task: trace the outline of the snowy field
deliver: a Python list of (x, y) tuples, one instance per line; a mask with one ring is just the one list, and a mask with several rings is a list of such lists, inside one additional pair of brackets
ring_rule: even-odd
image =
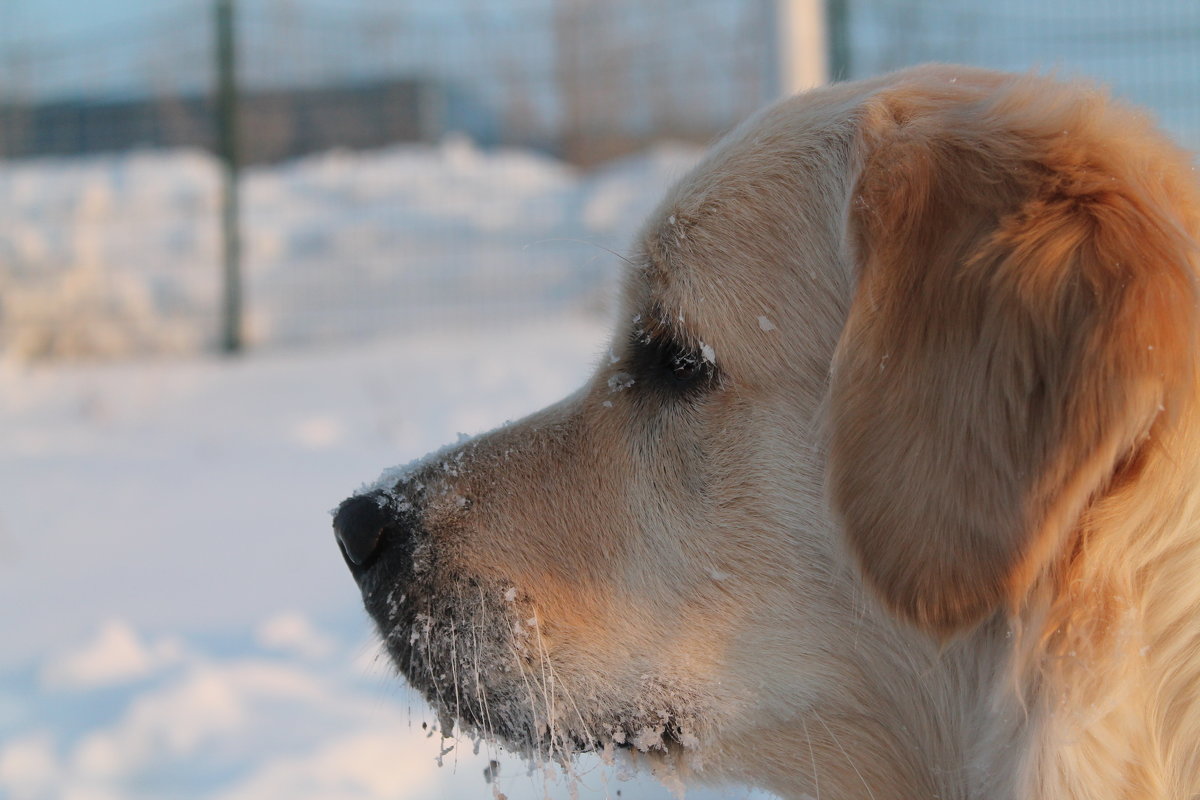
[[(624, 236), (693, 155), (658, 153), (585, 178), (544, 159), (518, 154), (484, 155), (458, 144), (435, 151), (330, 156), (256, 174), (249, 190), (251, 269), (255, 301), (278, 315), (257, 328), (261, 346), (235, 362), (200, 355), (91, 361), (0, 358), (0, 798), (106, 800), (118, 798), (399, 799), (669, 798), (671, 794), (649, 777), (630, 777), (625, 766), (583, 761), (574, 780), (564, 781), (557, 770), (531, 769), (486, 743), (449, 739), (424, 728), (435, 719), (383, 663), (357, 594), (332, 540), (328, 512), (339, 500), (386, 467), (538, 408), (577, 387), (605, 347), (606, 323), (579, 294), (603, 290), (613, 275), (595, 275), (589, 249), (576, 250), (579, 274), (570, 274), (564, 252), (534, 266), (561, 287), (522, 298), (521, 313), (463, 322), (497, 286), (525, 282), (521, 237), (543, 237), (521, 210), (552, 208), (551, 235), (582, 239)], [(210, 211), (206, 193), (189, 188), (208, 179), (205, 160), (186, 154), (0, 168), (0, 263), (3, 267), (5, 317), (40, 298), (50, 315), (86, 305), (88, 279), (112, 290), (111, 349), (125, 354), (192, 348), (205, 315), (192, 312), (208, 288), (179, 264), (199, 265), (213, 244), (181, 221)], [(344, 283), (387, 278), (387, 252), (402, 260), (406, 230), (429, 243), (428, 275), (410, 269), (412, 286), (434, 286), (458, 243), (497, 263), (459, 268), (480, 279), (448, 306), (446, 321), (417, 330), (382, 327), (384, 336), (351, 329), (358, 305), (329, 293), (328, 331), (302, 329), (285, 290), (304, 282), (282, 274), (294, 264), (314, 280), (319, 263), (354, 264)], [(386, 297), (400, 318), (439, 306), (404, 293)], [(63, 285), (23, 278), (38, 260), (57, 265)], [(688, 791), (689, 799), (763, 797), (742, 789)], [(434, 216), (455, 219), (435, 242)], [(500, 762), (496, 781), (483, 778), (491, 758)]]

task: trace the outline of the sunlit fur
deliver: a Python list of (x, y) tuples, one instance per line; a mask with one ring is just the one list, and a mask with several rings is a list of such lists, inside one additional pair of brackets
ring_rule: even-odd
[[(557, 406), (382, 478), (376, 489), (421, 513), (412, 577), (374, 574), (363, 590), (397, 665), (446, 714), (545, 758), (626, 744), (688, 780), (748, 782), (790, 798), (1027, 799), (1188, 798), (1200, 793), (1200, 413), (1197, 407), (1197, 186), (1193, 163), (1137, 113), (1086, 85), (937, 65), (815, 91), (771, 107), (731, 134), (661, 203), (635, 247), (617, 330), (590, 383)], [(685, 396), (636, 365), (646, 337), (670, 337), (716, 363), (709, 383)]]

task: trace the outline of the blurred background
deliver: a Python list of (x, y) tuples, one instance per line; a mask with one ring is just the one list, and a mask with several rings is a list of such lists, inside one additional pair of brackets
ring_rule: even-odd
[[(386, 467), (533, 410), (576, 388), (602, 350), (622, 253), (661, 195), (715, 139), (761, 105), (800, 89), (932, 60), (1090, 77), (1145, 108), (1186, 147), (1200, 148), (1200, 4), (1186, 0), (565, 0), (0, 0), (0, 798), (409, 798), (670, 797), (656, 782), (586, 760), (575, 777), (528, 766), (484, 744), (422, 728), (435, 720), (383, 665), (329, 531), (327, 510)], [(765, 796), (732, 787), (688, 793), (694, 798)], [(500, 776), (484, 780), (493, 758)]]

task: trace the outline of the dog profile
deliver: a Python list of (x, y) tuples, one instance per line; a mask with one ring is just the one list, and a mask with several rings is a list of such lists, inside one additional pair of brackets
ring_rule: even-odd
[(786, 798), (1007, 799), (1191, 798), (1200, 794), (1200, 391), (1197, 373), (1200, 200), (1194, 163), (1139, 113), (1089, 85), (952, 66), (928, 66), (812, 91), (768, 108), (727, 136), (662, 202), (637, 239), (610, 352), (579, 392), (532, 416), (391, 471), (341, 504), (333, 520), (339, 544), (392, 661), (446, 719), (544, 759), (625, 748), (696, 781), (753, 784)]

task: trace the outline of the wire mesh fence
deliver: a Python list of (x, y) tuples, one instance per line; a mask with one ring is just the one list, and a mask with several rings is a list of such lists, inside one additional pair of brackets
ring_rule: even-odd
[[(250, 344), (295, 344), (603, 306), (628, 241), (663, 189), (697, 158), (698, 149), (779, 93), (779, 0), (473, 0), (331, 3), (308, 0), (239, 0), (236, 17), (238, 73), (246, 329)], [(214, 347), (220, 330), (221, 258), (213, 0), (144, 4), (80, 4), (79, 19), (53, 19), (60, 5), (18, 0), (0, 6), (0, 353), (23, 357), (192, 351)], [(1165, 127), (1191, 147), (1200, 146), (1200, 7), (1190, 0), (1017, 0), (995, 5), (954, 0), (826, 0), (834, 77), (855, 79), (923, 60), (957, 61), (1013, 70), (1040, 69), (1094, 77), (1157, 114)]]
[(924, 0), (848, 0), (850, 77), (862, 77), (925, 61), (959, 62), (1013, 71), (1041, 70), (1069, 78), (1084, 76), (1108, 85), (1115, 94), (1152, 110), (1166, 129), (1189, 147), (1200, 149), (1200, 4), (1187, 0), (1015, 0), (1003, 3)]

